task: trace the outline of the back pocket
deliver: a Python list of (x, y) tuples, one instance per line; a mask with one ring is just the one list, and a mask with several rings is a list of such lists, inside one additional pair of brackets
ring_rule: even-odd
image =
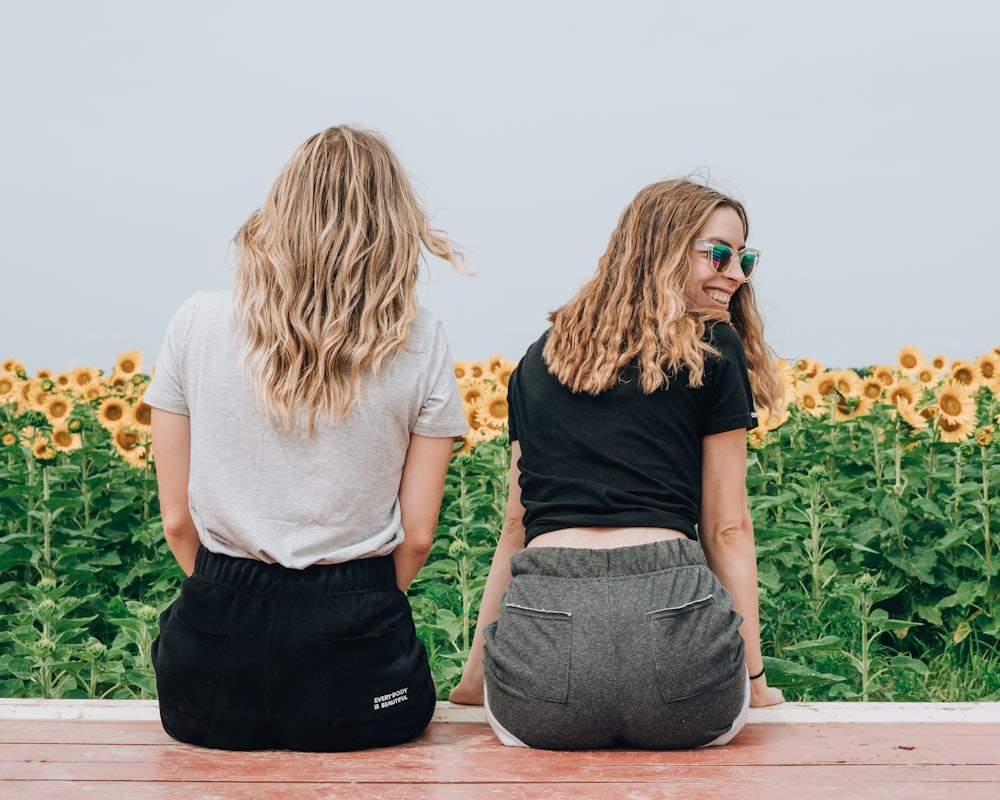
[(350, 637), (331, 637), (323, 640), (324, 672), (328, 718), (335, 727), (382, 720), (407, 713), (422, 714), (425, 705), (429, 672), (425, 650), (408, 619), (384, 624), (370, 634)]
[(569, 612), (540, 609), (505, 603), (496, 624), (487, 630), (487, 656), (494, 679), (513, 692), (549, 702), (566, 703), (568, 695), (572, 631), (572, 617)]
[(655, 610), (646, 614), (660, 692), (664, 702), (671, 702), (696, 696), (719, 686), (730, 680), (740, 665), (734, 655), (741, 653), (737, 616), (724, 606), (718, 605), (712, 593), (679, 606)]
[(161, 619), (161, 629), (156, 646), (154, 663), (159, 701), (192, 718), (203, 721), (209, 717), (230, 638), (228, 634), (208, 633), (194, 627), (175, 611)]

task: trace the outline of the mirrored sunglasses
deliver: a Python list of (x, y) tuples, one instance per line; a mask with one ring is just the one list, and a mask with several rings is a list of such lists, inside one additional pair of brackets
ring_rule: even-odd
[[(714, 270), (719, 273), (724, 273), (728, 268), (734, 256), (734, 251), (731, 246), (719, 240), (710, 238), (696, 239), (693, 246), (697, 250), (707, 253)], [(758, 264), (761, 255), (760, 251), (750, 248), (745, 248), (735, 252), (744, 279), (749, 279)]]

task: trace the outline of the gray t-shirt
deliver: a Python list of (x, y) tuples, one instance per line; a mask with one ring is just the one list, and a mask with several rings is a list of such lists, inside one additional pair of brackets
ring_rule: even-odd
[(381, 370), (378, 379), (366, 378), (359, 398), (343, 420), (318, 419), (311, 439), (302, 424), (290, 432), (259, 410), (252, 388), (241, 369), (241, 358), (235, 336), (231, 292), (194, 295), (181, 306), (170, 323), (145, 401), (152, 407), (191, 417), (190, 509), (202, 543), (210, 552), (277, 563), (296, 570), (315, 564), (334, 563), (390, 553), (403, 539), (397, 493), (411, 433), (432, 437), (451, 437), (467, 433), (468, 427), (458, 393), (449, 347), (440, 322), (422, 308), (412, 324), (406, 345)]

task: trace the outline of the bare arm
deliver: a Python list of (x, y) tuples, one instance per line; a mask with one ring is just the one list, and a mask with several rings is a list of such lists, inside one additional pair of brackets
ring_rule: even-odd
[(153, 408), (151, 419), (151, 430), (161, 511), (165, 538), (174, 557), (186, 575), (190, 576), (194, 572), (195, 559), (199, 546), (199, 536), (189, 510), (188, 485), (190, 466), (190, 417)]
[[(746, 499), (745, 479), (746, 463), (746, 433), (743, 428), (705, 437), (703, 443), (702, 503), (699, 536), (709, 567), (734, 598), (734, 608), (744, 618), (739, 630), (744, 640), (747, 665), (751, 674), (757, 674), (763, 667), (760, 639), (757, 569), (753, 527)], [(765, 675), (751, 681), (751, 706), (765, 706), (780, 703), (784, 700), (780, 690), (768, 687)]]
[(511, 579), (510, 558), (524, 546), (525, 530), (523, 523), (524, 508), (521, 503), (520, 494), (518, 461), (520, 457), (520, 444), (516, 441), (511, 444), (511, 463), (507, 504), (504, 523), (484, 589), (475, 631), (468, 659), (459, 683), (451, 690), (449, 701), (470, 705), (483, 705), (483, 696), (485, 627), (498, 618), (501, 598)]
[(399, 492), (399, 498), (404, 539), (393, 552), (398, 587), (405, 592), (414, 578), (426, 561), (431, 549), (439, 515), (445, 481), (453, 447), (453, 438), (429, 437), (412, 434), (403, 468)]

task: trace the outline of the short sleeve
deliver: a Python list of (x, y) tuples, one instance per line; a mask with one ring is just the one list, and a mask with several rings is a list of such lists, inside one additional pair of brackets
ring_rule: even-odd
[(703, 424), (703, 435), (710, 435), (741, 428), (751, 429), (757, 426), (757, 415), (754, 407), (743, 343), (734, 329), (723, 323), (717, 323), (712, 330), (713, 342), (720, 351), (720, 355), (707, 362), (705, 385), (706, 408)]
[(441, 323), (435, 322), (428, 346), (428, 374), (427, 391), (412, 432), (419, 435), (431, 437), (454, 437), (468, 433), (469, 427), (458, 391), (451, 352)]
[(507, 396), (508, 406), (508, 437), (511, 442), (518, 440), (517, 419), (516, 409), (518, 393), (517, 385), (520, 378), (519, 369), (515, 368), (510, 377), (508, 384)]
[(152, 407), (174, 413), (190, 416), (189, 406), (182, 379), (184, 350), (197, 300), (197, 295), (186, 301), (175, 313), (168, 326), (167, 331), (156, 362), (155, 373), (144, 395), (144, 401)]

